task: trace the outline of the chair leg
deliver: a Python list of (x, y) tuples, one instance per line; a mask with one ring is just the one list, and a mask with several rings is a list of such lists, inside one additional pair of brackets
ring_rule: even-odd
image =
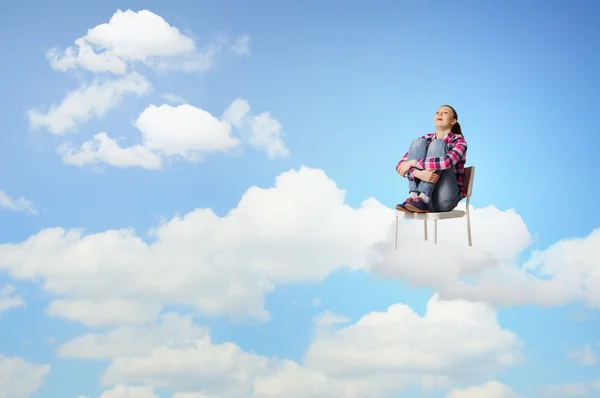
[(395, 219), (395, 240), (394, 249), (397, 250), (398, 236), (398, 220), (399, 218), (396, 214)]
[(469, 246), (472, 246), (471, 225), (470, 227), (470, 215), (468, 210), (467, 208), (466, 216), (467, 228), (468, 242)]
[(424, 238), (426, 242), (428, 240), (427, 227), (427, 222), (428, 221), (424, 220)]
[(434, 244), (437, 244), (437, 240), (438, 224), (438, 220), (434, 220)]

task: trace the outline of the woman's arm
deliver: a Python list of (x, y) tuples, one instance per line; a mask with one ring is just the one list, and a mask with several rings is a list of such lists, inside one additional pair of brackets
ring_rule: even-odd
[(424, 159), (418, 159), (413, 166), (418, 169), (433, 170), (444, 170), (449, 169), (457, 164), (463, 157), (467, 149), (467, 143), (463, 138), (457, 140), (452, 149), (444, 157), (432, 157)]
[[(397, 163), (396, 167), (396, 171), (398, 171), (402, 163), (407, 161), (408, 156), (409, 152), (406, 152), (399, 162)], [(414, 169), (413, 171), (414, 163), (412, 160), (413, 164), (406, 174), (408, 174), (412, 177), (411, 178), (413, 177)], [(428, 134), (423, 136), (419, 137), (419, 139), (427, 139)]]

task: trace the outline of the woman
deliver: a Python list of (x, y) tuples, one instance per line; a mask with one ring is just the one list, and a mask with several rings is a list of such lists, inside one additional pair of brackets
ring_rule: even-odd
[(428, 134), (415, 140), (408, 151), (402, 158), (395, 169), (403, 177), (408, 178), (409, 188), (409, 198), (403, 203), (396, 206), (397, 210), (422, 213), (431, 211), (436, 212), (445, 212), (453, 210), (462, 199), (466, 197), (466, 189), (463, 182), (467, 145), (458, 122), (458, 116), (454, 108), (448, 105), (442, 105), (434, 115), (435, 133)]

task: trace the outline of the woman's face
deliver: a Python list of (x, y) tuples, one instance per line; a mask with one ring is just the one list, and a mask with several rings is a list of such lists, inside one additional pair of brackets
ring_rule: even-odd
[(441, 128), (451, 128), (454, 123), (456, 122), (455, 118), (454, 113), (450, 108), (443, 106), (436, 111), (434, 118), (434, 126)]

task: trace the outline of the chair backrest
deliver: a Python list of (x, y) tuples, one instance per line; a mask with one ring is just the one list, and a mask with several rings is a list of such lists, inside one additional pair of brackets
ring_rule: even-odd
[(467, 191), (467, 198), (471, 199), (470, 198), (472, 193), (474, 176), (475, 172), (475, 167), (473, 166), (469, 166), (471, 167), (465, 167), (464, 170), (464, 181), (465, 187)]

